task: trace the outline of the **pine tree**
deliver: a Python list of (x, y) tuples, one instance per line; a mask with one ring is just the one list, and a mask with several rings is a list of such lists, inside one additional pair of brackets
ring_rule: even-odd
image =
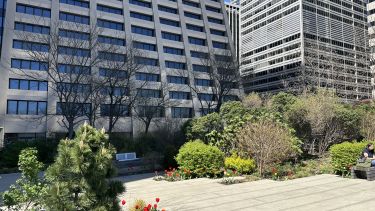
[(50, 210), (119, 210), (119, 202), (117, 198), (118, 194), (124, 192), (125, 188), (121, 182), (110, 179), (115, 175), (115, 169), (112, 163), (112, 158), (115, 153), (115, 149), (109, 142), (104, 130), (99, 131), (85, 123), (77, 132), (76, 138), (72, 140), (64, 140), (60, 142), (58, 149), (58, 153), (54, 164), (49, 167), (46, 172), (46, 178), (50, 185), (45, 201), (46, 207)]

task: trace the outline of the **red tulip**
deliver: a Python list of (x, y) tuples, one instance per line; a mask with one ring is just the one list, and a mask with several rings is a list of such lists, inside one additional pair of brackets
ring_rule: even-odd
[(156, 199), (157, 204), (160, 200), (160, 198), (156, 198)]
[(154, 204), (154, 208), (157, 209), (157, 204)]
[(148, 204), (147, 208), (150, 210), (152, 207), (152, 205), (150, 204)]
[(144, 207), (144, 211), (148, 211), (150, 210), (146, 207)]
[(125, 205), (126, 203), (125, 199), (124, 201), (123, 199), (121, 202), (122, 205)]

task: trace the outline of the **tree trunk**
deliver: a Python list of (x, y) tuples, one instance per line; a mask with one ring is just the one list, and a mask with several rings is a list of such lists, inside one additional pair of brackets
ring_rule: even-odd
[(111, 133), (113, 129), (113, 119), (111, 116), (109, 119), (108, 131), (106, 132)]
[(148, 134), (149, 129), (151, 122), (152, 121), (147, 121), (145, 124), (145, 134)]
[(72, 120), (69, 120), (68, 123), (68, 137), (69, 139), (73, 139), (74, 137), (73, 138), (74, 134), (74, 124)]

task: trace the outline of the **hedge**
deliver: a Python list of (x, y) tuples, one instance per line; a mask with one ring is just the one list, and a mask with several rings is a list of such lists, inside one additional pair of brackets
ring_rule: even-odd
[(177, 164), (181, 170), (186, 170), (190, 171), (193, 177), (214, 177), (220, 175), (224, 166), (224, 153), (220, 151), (217, 147), (204, 144), (201, 140), (191, 141), (186, 143), (179, 149), (179, 153), (176, 157)]
[(329, 151), (331, 156), (332, 162), (331, 160), (335, 173), (343, 175), (349, 175), (351, 167), (355, 165), (363, 150), (369, 142), (365, 141), (361, 142), (346, 142), (339, 144), (333, 145), (330, 149)]

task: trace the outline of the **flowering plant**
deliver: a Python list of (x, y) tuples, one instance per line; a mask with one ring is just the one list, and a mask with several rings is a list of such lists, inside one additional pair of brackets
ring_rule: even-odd
[[(164, 208), (160, 210), (159, 208), (158, 210), (158, 203), (160, 202), (160, 198), (156, 198), (155, 201), (155, 203), (148, 203), (150, 204), (146, 205), (145, 201), (141, 200), (140, 199), (135, 201), (135, 202), (129, 209), (129, 211), (166, 211), (166, 209)], [(122, 199), (121, 203), (123, 206), (127, 203), (125, 202), (127, 201), (123, 200)]]

